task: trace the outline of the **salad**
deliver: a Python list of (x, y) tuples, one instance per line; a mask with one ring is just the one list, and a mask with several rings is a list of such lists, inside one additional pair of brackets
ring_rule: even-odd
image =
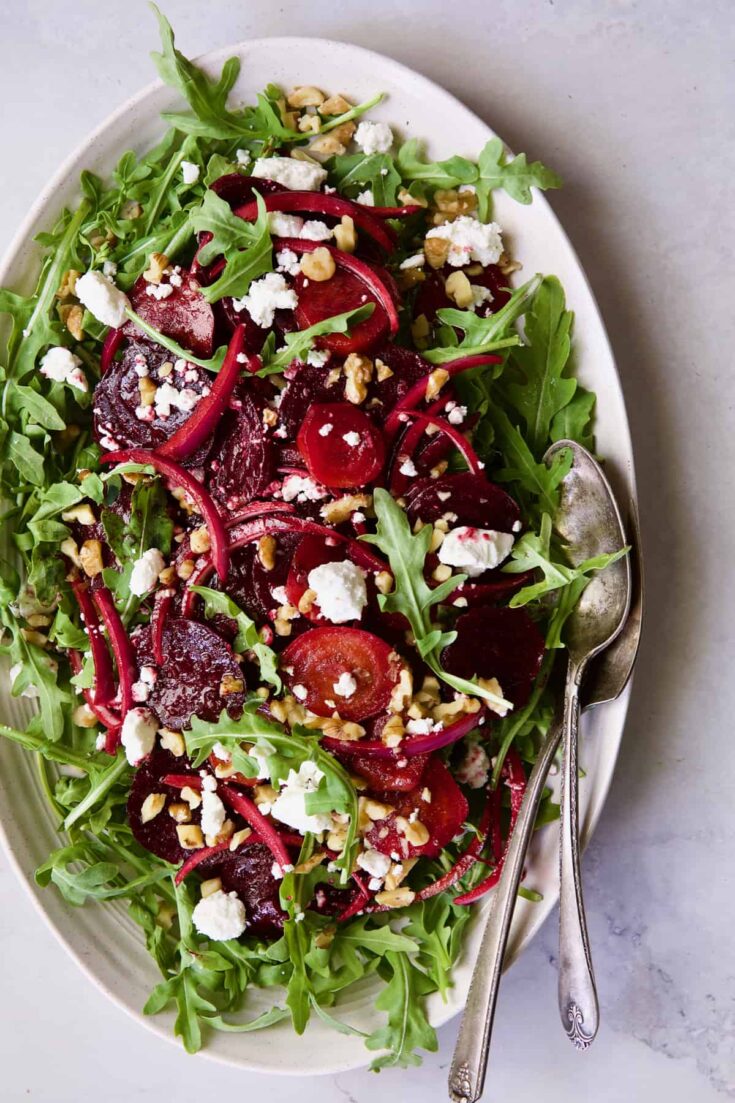
[[(341, 994), (368, 975), (380, 977), (382, 1026), (364, 1039), (377, 1067), (418, 1063), (416, 1050), (437, 1048), (424, 997), (447, 992), (473, 905), (496, 884), (531, 764), (554, 711), (549, 679), (567, 618), (587, 582), (611, 557), (570, 567), (551, 525), (570, 454), (542, 463), (549, 442), (569, 438), (591, 445), (594, 398), (569, 371), (572, 315), (553, 275), (525, 277), (492, 214), (496, 189), (529, 204), (532, 188), (559, 187), (557, 175), (491, 139), (474, 162), (459, 156), (432, 163), (416, 137), (403, 141), (368, 113), (382, 97), (357, 105), (333, 88), (268, 86), (250, 107), (228, 103), (240, 66), (233, 57), (214, 80), (179, 53), (161, 13), (158, 72), (187, 101), (153, 151), (123, 154), (109, 181), (84, 172), (79, 203), (37, 239), (44, 258), (34, 293), (0, 290), (5, 330), (0, 446), (4, 517), (14, 551), (0, 575), (0, 613), (12, 695), (31, 698), (35, 711), (24, 731), (0, 725), (0, 733), (37, 756), (43, 788), (59, 822), (60, 845), (35, 874), (73, 905), (124, 899), (162, 975), (144, 1011), (177, 1007), (176, 1029), (191, 1052), (214, 1030), (253, 1031), (289, 1017), (299, 1035), (315, 1015), (341, 1032), (357, 1032), (339, 1016)], [(273, 989), (272, 1011), (252, 1017), (248, 997), (253, 987)], [(538, 824), (558, 813), (547, 793)]]

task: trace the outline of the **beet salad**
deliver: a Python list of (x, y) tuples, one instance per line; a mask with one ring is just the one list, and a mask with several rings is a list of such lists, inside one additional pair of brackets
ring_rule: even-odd
[[(74, 905), (123, 899), (162, 974), (145, 1011), (178, 1005), (177, 1031), (193, 1052), (213, 1029), (255, 1030), (289, 1017), (299, 1035), (314, 1014), (341, 1031), (340, 996), (368, 974), (380, 978), (383, 1027), (365, 1039), (376, 1066), (416, 1063), (415, 1049), (437, 1046), (423, 1003), (427, 994), (447, 991), (472, 907), (496, 885), (532, 763), (555, 708), (549, 677), (568, 615), (591, 571), (569, 566), (550, 522), (570, 456), (542, 463), (549, 442), (569, 437), (590, 444), (594, 400), (569, 371), (571, 316), (555, 276), (527, 275), (493, 214), (493, 193), (530, 203), (532, 189), (559, 186), (555, 173), (491, 139), (477, 157), (432, 161), (421, 142), (391, 128), (391, 107), (320, 86), (269, 87), (248, 107), (229, 102), (239, 63), (230, 60), (215, 80), (182, 56), (162, 15), (159, 74), (188, 100), (154, 150), (123, 153), (109, 179), (84, 173), (79, 203), (37, 239), (44, 256), (34, 292), (0, 291), (0, 309), (13, 323), (3, 352), (2, 479), (14, 556), (2, 564), (0, 608), (12, 695), (30, 698), (27, 729), (0, 727), (0, 733), (39, 754), (44, 788), (61, 827), (60, 846), (36, 874)], [(253, 988), (272, 989), (272, 1009), (253, 1018), (247, 1000)], [(546, 796), (539, 823), (553, 819), (557, 806)]]

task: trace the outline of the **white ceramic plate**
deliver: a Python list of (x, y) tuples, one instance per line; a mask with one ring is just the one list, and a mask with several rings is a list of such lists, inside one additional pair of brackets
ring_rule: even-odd
[[(0, 821), (5, 844), (17, 871), (54, 933), (91, 979), (124, 1010), (165, 1039), (173, 1040), (173, 1013), (144, 1019), (140, 1010), (159, 975), (136, 927), (120, 904), (71, 909), (52, 888), (41, 891), (33, 883), (33, 871), (59, 843), (55, 823), (38, 783), (32, 757), (4, 740), (0, 746)], [(314, 83), (359, 102), (382, 90), (388, 98), (373, 115), (390, 123), (400, 135), (426, 138), (432, 158), (458, 153), (474, 158), (493, 133), (487, 125), (443, 89), (392, 60), (355, 46), (318, 39), (278, 38), (247, 42), (205, 56), (204, 65), (217, 72), (226, 58), (236, 53), (242, 60), (242, 73), (232, 96), (248, 101), (271, 80), (286, 86)], [(536, 271), (558, 275), (575, 315), (575, 356), (580, 380), (598, 393), (597, 440), (622, 501), (635, 501), (633, 461), (626, 413), (615, 365), (600, 315), (576, 255), (544, 197), (536, 194), (532, 207), (520, 206), (501, 193), (495, 197), (495, 214), (527, 276)], [(62, 206), (76, 203), (81, 169), (107, 175), (125, 149), (144, 151), (154, 145), (162, 133), (161, 111), (181, 108), (177, 95), (157, 81), (127, 102), (85, 141), (38, 198), (0, 267), (0, 285), (29, 291), (39, 266), (39, 251), (30, 241), (37, 232), (50, 226)], [(204, 1055), (251, 1070), (298, 1075), (336, 1072), (365, 1065), (370, 1058), (360, 1039), (334, 1033), (317, 1019), (299, 1039), (286, 1022), (254, 1035), (212, 1033)], [(611, 779), (627, 707), (627, 695), (585, 718), (581, 817), (586, 838), (599, 818)], [(557, 899), (556, 832), (547, 828), (536, 839), (526, 883), (544, 894), (540, 905), (519, 900), (510, 942), (510, 960), (524, 948)], [(439, 1026), (463, 1008), (481, 927), (473, 923), (448, 1003), (432, 997), (430, 1011), (433, 1024)], [(372, 978), (349, 993), (339, 1015), (364, 1030), (373, 1030), (379, 1020), (373, 1008), (378, 983)], [(0, 681), (0, 714), (5, 722), (18, 725), (27, 721), (27, 702), (11, 699), (4, 675)], [(255, 1013), (271, 1005), (273, 992), (254, 992), (249, 1007)], [(44, 980), (37, 978), (40, 999)]]

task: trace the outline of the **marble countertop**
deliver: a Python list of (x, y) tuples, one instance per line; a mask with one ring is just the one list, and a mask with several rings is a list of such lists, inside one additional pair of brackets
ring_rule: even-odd
[[(170, 0), (164, 5), (186, 52), (200, 52), (249, 35), (310, 34), (354, 41), (395, 57), (442, 83), (488, 119), (510, 144), (559, 168), (568, 184), (551, 200), (581, 256), (606, 319), (623, 378), (636, 450), (648, 575), (648, 628), (618, 769), (599, 828), (584, 860), (587, 898), (602, 1007), (602, 1031), (592, 1051), (576, 1054), (558, 1030), (555, 1005), (556, 916), (552, 917), (502, 987), (487, 1099), (563, 1101), (705, 1103), (735, 1095), (735, 981), (732, 942), (734, 824), (729, 778), (735, 765), (732, 731), (735, 691), (727, 670), (735, 640), (735, 588), (731, 582), (735, 489), (732, 349), (735, 339), (732, 293), (735, 155), (732, 6), (727, 0), (550, 0), (393, 4), (389, 0), (295, 3)], [(352, 1073), (316, 1081), (268, 1079), (194, 1060), (142, 1030), (102, 997), (59, 949), (0, 854), (0, 940), (4, 948), (0, 1032), (3, 1101), (128, 1103), (174, 1095), (178, 1103), (234, 1097), (315, 1103), (442, 1100), (456, 1024), (440, 1031), (440, 1051), (408, 1073)], [(0, 250), (59, 160), (97, 123), (153, 75), (146, 52), (156, 46), (153, 20), (142, 2), (4, 0), (0, 66), (2, 156), (0, 160)]]

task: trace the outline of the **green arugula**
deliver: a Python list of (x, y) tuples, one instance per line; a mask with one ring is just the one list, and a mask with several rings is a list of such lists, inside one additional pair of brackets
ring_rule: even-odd
[(331, 159), (328, 165), (330, 174), (341, 193), (355, 198), (357, 194), (366, 189), (372, 191), (375, 206), (395, 206), (397, 202), (397, 194), (402, 182), (391, 154), (369, 154), (359, 153), (338, 155)]
[(334, 333), (348, 333), (351, 329), (371, 316), (375, 308), (375, 303), (367, 303), (362, 306), (325, 319), (305, 329), (285, 334), (285, 346), (277, 351), (273, 348), (274, 340), (268, 340), (262, 351), (263, 367), (257, 374), (261, 377), (282, 372), (295, 360), (304, 360), (318, 337)]
[(385, 1054), (375, 1059), (370, 1067), (374, 1070), (390, 1067), (410, 1067), (420, 1064), (420, 1058), (415, 1052), (417, 1047), (434, 1053), (438, 1047), (437, 1035), (427, 1020), (422, 997), (433, 990), (433, 984), (427, 976), (413, 965), (407, 955), (387, 952), (384, 959), (387, 983), (376, 1001), (376, 1009), (387, 1012), (388, 1021), (385, 1026), (377, 1030), (366, 1039), (367, 1048), (373, 1050), (388, 1050)]
[(135, 484), (131, 498), (130, 511), (127, 518), (110, 509), (103, 509), (100, 518), (107, 542), (115, 555), (120, 569), (106, 568), (103, 572), (103, 578), (115, 596), (124, 622), (128, 623), (143, 599), (133, 594), (130, 588), (130, 579), (135, 562), (148, 550), (156, 547), (165, 558), (171, 551), (174, 525), (169, 512), (167, 496), (161, 480), (157, 478), (139, 480)]
[(275, 688), (276, 693), (280, 693), (282, 685), (277, 669), (278, 665), (278, 658), (275, 652), (262, 641), (254, 621), (230, 598), (220, 591), (204, 586), (190, 586), (191, 591), (202, 597), (206, 616), (211, 617), (218, 614), (234, 619), (237, 626), (237, 635), (233, 642), (233, 650), (239, 653), (251, 651), (255, 656), (259, 665), (261, 677)]
[(524, 502), (526, 516), (534, 516), (536, 512), (554, 514), (558, 504), (560, 483), (571, 468), (573, 457), (571, 451), (563, 450), (556, 453), (550, 466), (535, 460), (523, 435), (500, 407), (496, 406), (488, 415), (495, 432), (495, 443), (502, 456), (503, 466), (493, 471), (493, 477), (499, 482), (515, 484), (513, 490)]
[(418, 533), (413, 534), (406, 514), (385, 488), (377, 488), (374, 494), (374, 505), (377, 521), (376, 534), (361, 537), (364, 541), (374, 544), (387, 556), (394, 578), (394, 588), (390, 593), (378, 596), (382, 611), (402, 614), (409, 622), (419, 654), (437, 676), (458, 691), (484, 699), (490, 707), (502, 714), (512, 706), (500, 696), (472, 681), (455, 676), (441, 668), (440, 651), (456, 638), (456, 633), (443, 631), (432, 623), (431, 608), (443, 602), (450, 593), (466, 579), (466, 575), (456, 575), (432, 589), (426, 582), (424, 576), (425, 563), (431, 540), (431, 526), (424, 526)]
[[(442, 325), (437, 335), (442, 343), (438, 346), (424, 351), (423, 356), (433, 364), (447, 363), (457, 358), (498, 351), (520, 345), (520, 338), (512, 328), (517, 319), (526, 312), (528, 305), (534, 301), (542, 282), (542, 276), (536, 275), (519, 288), (515, 289), (507, 303), (499, 310), (486, 318), (479, 317), (474, 311), (465, 311), (452, 308), (442, 308), (437, 313)], [(460, 329), (464, 335), (461, 341), (457, 341), (455, 329)]]
[(216, 373), (221, 370), (227, 350), (226, 346), (220, 346), (216, 351), (211, 359), (203, 359), (196, 356), (189, 350), (185, 349), (171, 338), (157, 330), (131, 309), (126, 309), (126, 316), (153, 341), (170, 352), (175, 359), (181, 359)]
[(214, 303), (227, 296), (241, 297), (246, 294), (253, 280), (272, 270), (272, 246), (268, 216), (262, 196), (255, 194), (258, 212), (256, 221), (251, 223), (234, 215), (229, 205), (211, 189), (206, 192), (201, 206), (190, 214), (191, 224), (196, 233), (206, 232), (212, 234), (212, 239), (199, 249), (199, 260), (206, 265), (221, 255), (226, 261), (226, 266), (220, 278), (202, 288), (202, 293), (207, 302)]

